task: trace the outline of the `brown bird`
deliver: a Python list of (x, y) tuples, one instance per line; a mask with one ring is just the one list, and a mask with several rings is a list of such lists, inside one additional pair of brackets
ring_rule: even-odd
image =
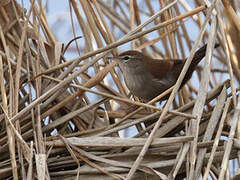
[[(171, 87), (175, 84), (180, 74), (187, 59), (181, 60), (183, 59), (152, 59), (151, 57), (147, 56), (140, 52), (131, 50), (122, 53), (118, 56), (111, 58), (117, 61), (123, 74), (125, 82), (128, 88), (132, 94), (146, 101), (148, 101), (152, 99)], [(192, 61), (188, 70), (182, 82), (181, 87), (186, 84), (186, 83), (191, 77), (193, 72), (196, 68), (198, 64), (204, 57), (206, 53), (206, 49), (207, 45), (204, 45), (203, 47), (196, 51)], [(162, 98), (161, 100), (166, 100), (169, 95)], [(215, 48), (216, 48), (220, 45), (216, 43)]]

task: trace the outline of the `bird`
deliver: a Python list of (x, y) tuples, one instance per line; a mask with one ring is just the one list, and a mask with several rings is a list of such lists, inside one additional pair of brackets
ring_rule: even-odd
[[(140, 52), (135, 50), (130, 50), (123, 52), (118, 55), (110, 58), (118, 62), (119, 67), (123, 74), (124, 80), (126, 85), (132, 94), (144, 101), (149, 101), (165, 91), (171, 87), (175, 84), (180, 74), (187, 59), (155, 59)], [(194, 71), (201, 60), (205, 57), (206, 53), (207, 44), (196, 51), (189, 67), (181, 84), (180, 88), (182, 88), (188, 81), (191, 77)], [(169, 94), (159, 100), (166, 100), (169, 96)], [(220, 44), (215, 44), (216, 49)]]

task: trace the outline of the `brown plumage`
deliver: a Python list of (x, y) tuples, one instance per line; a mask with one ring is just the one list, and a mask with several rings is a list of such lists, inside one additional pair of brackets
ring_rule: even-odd
[[(179, 76), (186, 61), (186, 59), (183, 60), (179, 59), (167, 59), (161, 60), (157, 59), (153, 59), (147, 56), (140, 52), (130, 50), (132, 51), (127, 51), (122, 53), (118, 56), (113, 58), (118, 61), (120, 67), (124, 77), (125, 82), (130, 91), (135, 95), (144, 100), (148, 101), (152, 99), (163, 92), (168, 89), (175, 84)], [(193, 72), (198, 64), (204, 57), (206, 53), (206, 49), (207, 45), (204, 45), (203, 47), (196, 51), (191, 64), (182, 82), (181, 87), (191, 78)], [(165, 96), (162, 100), (166, 99), (169, 96)], [(216, 43), (215, 48), (220, 45)]]

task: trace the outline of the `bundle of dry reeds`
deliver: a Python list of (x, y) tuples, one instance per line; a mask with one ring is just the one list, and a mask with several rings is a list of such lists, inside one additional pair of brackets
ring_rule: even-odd
[[(156, 1), (117, 0), (113, 1), (101, 0), (69, 0), (71, 18), (68, 25), (77, 24), (79, 28), (72, 27), (74, 35), (66, 44), (57, 41), (54, 34), (56, 30), (49, 27), (43, 2), (31, 0), (29, 8), (24, 9), (20, 1), (0, 1), (0, 79), (1, 87), (0, 106), (0, 179), (129, 179), (209, 179), (223, 179), (238, 178), (240, 138), (240, 129), (238, 123), (240, 108), (240, 100), (236, 98), (240, 76), (238, 59), (240, 59), (240, 18), (237, 14), (240, 6), (239, 2), (226, 0)], [(130, 94), (126, 87), (116, 62), (109, 61), (106, 57), (115, 55), (124, 50), (135, 49), (157, 58), (180, 58), (191, 57), (198, 47), (206, 43), (212, 48), (216, 41), (222, 45), (215, 50), (208, 48), (206, 57), (190, 81), (179, 92), (178, 89), (187, 67), (182, 72), (175, 86), (170, 89), (172, 93), (168, 100), (155, 105), (154, 101), (143, 103)], [(72, 59), (67, 55), (69, 51), (80, 54)]]

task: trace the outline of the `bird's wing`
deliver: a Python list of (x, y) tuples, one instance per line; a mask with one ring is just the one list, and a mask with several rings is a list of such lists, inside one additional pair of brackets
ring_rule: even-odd
[[(146, 66), (148, 69), (156, 79), (161, 79), (165, 77), (169, 72), (174, 72), (175, 75), (175, 72), (177, 77), (180, 73), (182, 69), (183, 68), (178, 68), (179, 66), (183, 66), (184, 61), (179, 59), (166, 59), (162, 60), (156, 59), (152, 59), (151, 64), (147, 63)], [(163, 67), (162, 68), (160, 71), (159, 67)]]
[[(181, 72), (185, 62), (186, 62), (187, 59), (182, 60), (178, 59), (167, 59), (163, 60), (153, 59), (153, 60), (150, 65), (149, 63), (147, 66), (148, 69), (152, 69), (150, 70), (149, 70), (156, 79), (161, 79), (165, 76), (170, 72), (172, 73), (172, 77), (176, 77), (174, 78), (177, 79)], [(205, 44), (205, 45), (196, 51), (193, 58), (190, 66), (183, 80), (182, 85), (183, 85), (190, 79), (193, 72), (198, 64), (204, 57), (206, 53), (207, 44)], [(220, 45), (217, 43), (214, 48), (216, 48)], [(159, 67), (165, 67), (161, 69), (163, 70), (159, 70), (158, 66)]]

